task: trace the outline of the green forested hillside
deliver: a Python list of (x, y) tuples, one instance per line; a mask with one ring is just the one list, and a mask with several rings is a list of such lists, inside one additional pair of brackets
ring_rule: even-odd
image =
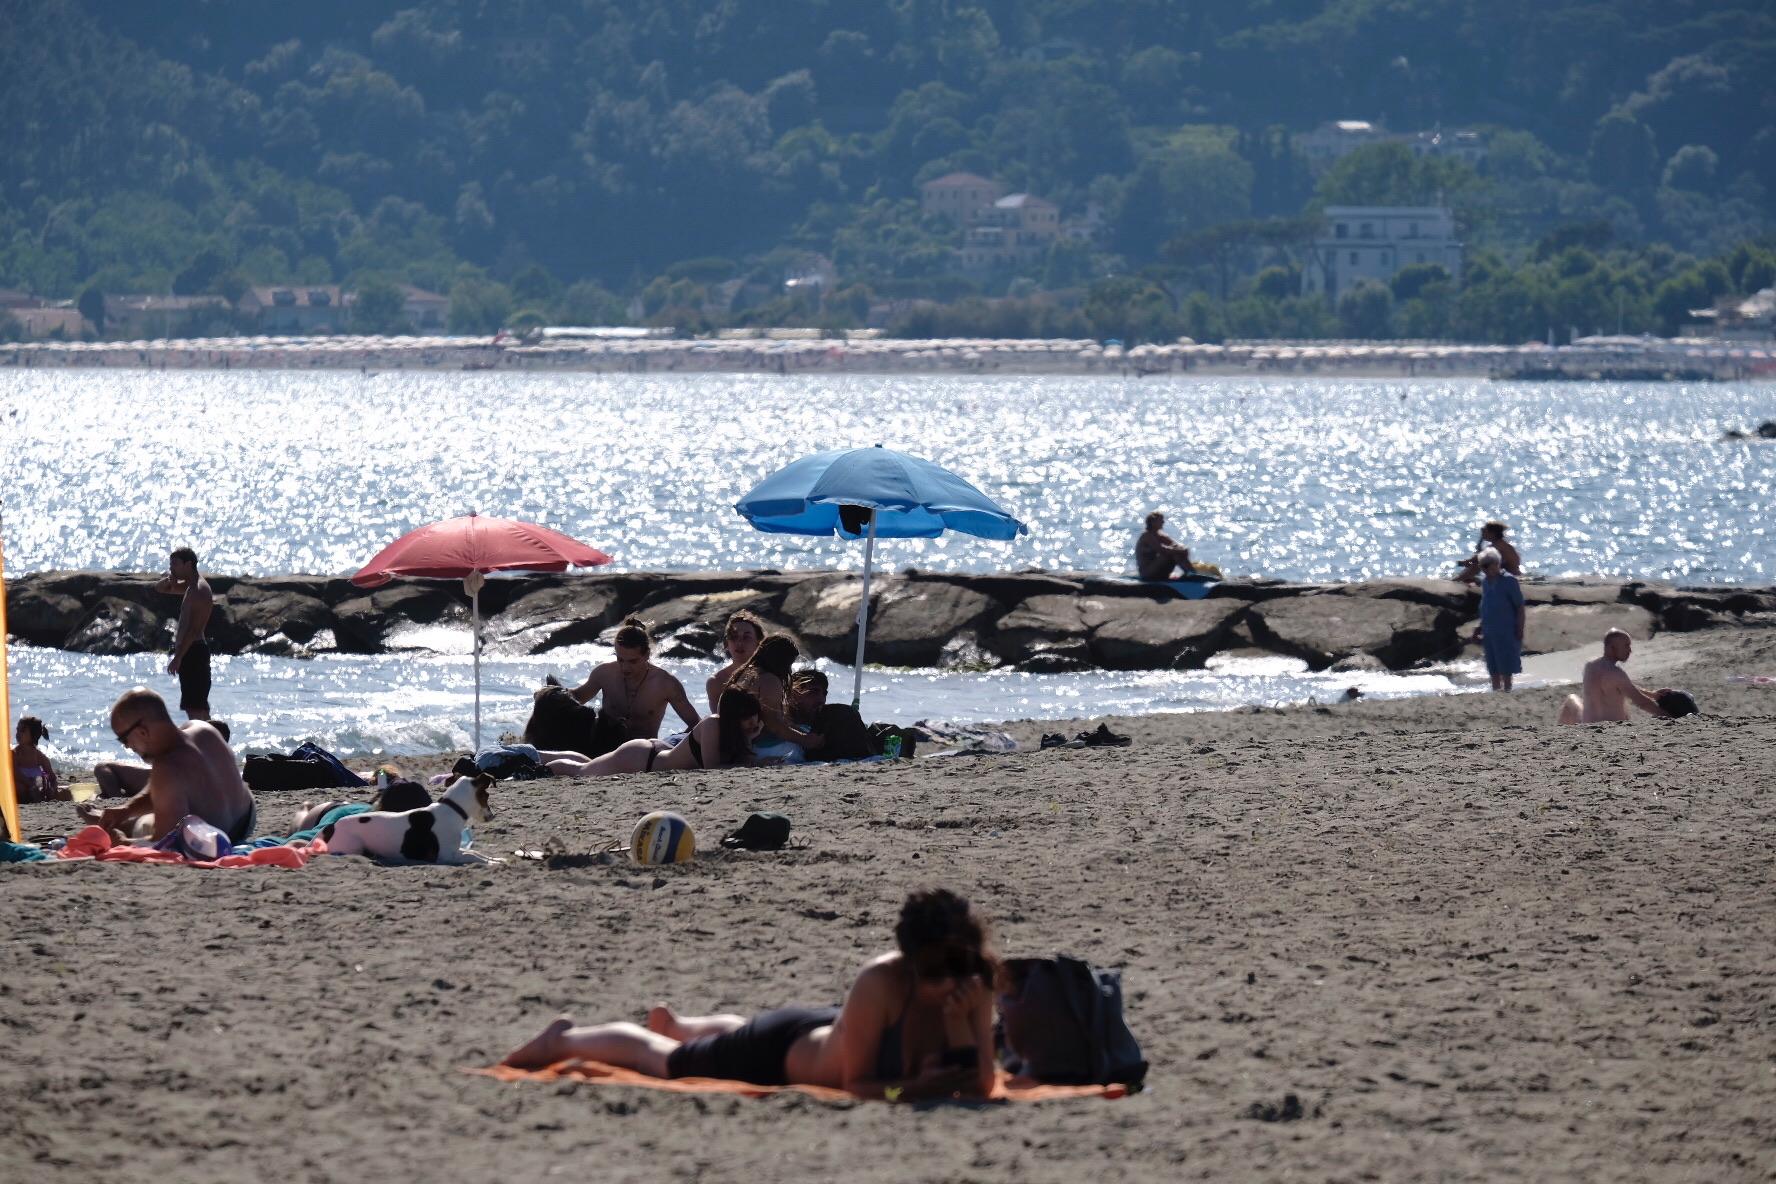
[[(231, 293), (252, 282), (402, 280), (451, 293), (458, 327), (487, 329), (526, 309), (547, 320), (608, 320), (639, 295), (646, 315), (686, 322), (709, 316), (711, 288), (740, 279), (771, 295), (749, 315), (851, 319), (881, 297), (1033, 296), (1122, 279), (1125, 302), (1154, 298), (1202, 332), (1322, 330), (1337, 313), (1297, 297), (1290, 243), (1320, 204), (1449, 202), (1477, 265), (1457, 289), (1434, 275), (1391, 293), (1428, 331), (1490, 335), (1524, 291), (1472, 292), (1508, 279), (1546, 304), (1561, 284), (1586, 275), (1628, 327), (1668, 327), (1681, 299), (1737, 290), (1733, 249), (1756, 280), (1776, 215), (1776, 14), (1767, 5), (1658, 0), (900, 0), (873, 5), (822, 0), (307, 0), (0, 0), (0, 284), (69, 298), (85, 290)], [(989, 176), (1098, 222), (1092, 239), (1062, 243), (1008, 275), (970, 276), (959, 265), (960, 229), (919, 214), (918, 183), (958, 169)], [(1488, 146), (1478, 165), (1385, 145), (1363, 149), (1317, 177), (1289, 139), (1330, 119), (1371, 119), (1397, 132), (1471, 127)], [(774, 286), (811, 254), (830, 260), (837, 277), (817, 310), (795, 310)], [(1695, 260), (1719, 255), (1727, 286)]]

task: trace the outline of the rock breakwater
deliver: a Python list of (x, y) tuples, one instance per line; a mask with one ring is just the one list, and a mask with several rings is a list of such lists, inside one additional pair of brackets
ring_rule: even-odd
[[(1329, 586), (1240, 579), (1214, 585), (1203, 600), (1182, 599), (1168, 586), (1088, 573), (927, 573), (912, 570), (873, 581), (867, 661), (904, 667), (1007, 667), (1036, 672), (1197, 668), (1219, 653), (1260, 650), (1301, 659), (1311, 668), (1403, 669), (1459, 656), (1479, 610), (1477, 589), (1442, 579), (1398, 579)], [(854, 656), (862, 580), (851, 574), (738, 571), (703, 573), (601, 573), (491, 579), (480, 596), (489, 650), (533, 655), (581, 643), (607, 641), (625, 615), (641, 615), (655, 632), (657, 653), (668, 658), (715, 658), (726, 616), (744, 608), (797, 639), (805, 655), (849, 662)], [(342, 577), (210, 577), (218, 599), (207, 637), (215, 652), (298, 657), (400, 651), (412, 627), (466, 621), (469, 600), (456, 582), (412, 581), (365, 592)], [(1524, 583), (1528, 609), (1526, 653), (1552, 652), (1591, 644), (1618, 626), (1638, 637), (1748, 624), (1776, 625), (1776, 587), (1695, 588), (1655, 582), (1590, 579)], [(168, 648), (179, 602), (154, 590), (154, 575), (103, 571), (51, 571), (14, 577), (8, 588), (8, 618), (13, 637), (35, 645), (96, 654), (121, 654)]]

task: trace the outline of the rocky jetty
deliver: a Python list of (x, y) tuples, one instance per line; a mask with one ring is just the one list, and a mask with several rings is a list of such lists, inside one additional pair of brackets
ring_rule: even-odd
[[(1031, 572), (992, 574), (908, 572), (874, 580), (867, 660), (892, 666), (970, 668), (1006, 666), (1037, 672), (1195, 668), (1228, 651), (1266, 651), (1298, 658), (1314, 669), (1404, 669), (1457, 656), (1478, 612), (1478, 590), (1444, 580), (1398, 579), (1335, 586), (1238, 579), (1215, 585), (1204, 600), (1183, 600), (1169, 587), (1102, 575)], [(631, 612), (649, 621), (663, 657), (706, 658), (718, 655), (723, 620), (742, 607), (797, 638), (804, 653), (847, 662), (854, 656), (862, 580), (851, 574), (743, 571), (706, 573), (603, 573), (491, 579), (480, 596), (490, 651), (538, 654), (579, 643), (604, 641)], [(210, 577), (219, 601), (207, 635), (216, 652), (294, 656), (401, 651), (412, 627), (466, 620), (469, 604), (458, 582), (401, 581), (369, 593), (338, 577)], [(1591, 580), (1524, 583), (1528, 607), (1526, 653), (1550, 652), (1593, 644), (1612, 626), (1639, 637), (1741, 624), (1776, 624), (1776, 588), (1685, 588), (1662, 583)], [(179, 601), (154, 592), (155, 575), (53, 571), (14, 577), (7, 591), (11, 635), (31, 644), (99, 655), (167, 649)]]

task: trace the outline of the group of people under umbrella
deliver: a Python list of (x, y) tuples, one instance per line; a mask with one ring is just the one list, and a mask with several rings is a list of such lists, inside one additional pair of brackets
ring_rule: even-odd
[[(865, 549), (852, 705), (860, 704), (875, 544), (878, 538), (935, 538), (950, 530), (992, 540), (1008, 541), (1028, 532), (1027, 527), (962, 477), (929, 461), (877, 446), (820, 452), (794, 462), (761, 481), (734, 506), (757, 531), (864, 541)], [(478, 596), (488, 574), (515, 571), (556, 572), (611, 563), (611, 555), (553, 530), (530, 523), (472, 513), (419, 528), (390, 543), (351, 579), (358, 586), (375, 589), (397, 578), (461, 579), (470, 598), (475, 676), (474, 747), (481, 749), (480, 659), (483, 643)]]

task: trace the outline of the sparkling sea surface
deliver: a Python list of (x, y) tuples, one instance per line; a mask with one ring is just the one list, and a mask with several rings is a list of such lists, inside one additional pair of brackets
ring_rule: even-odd
[[(9, 573), (58, 568), (160, 569), (171, 545), (195, 546), (208, 570), (234, 574), (348, 573), (408, 528), (472, 510), (542, 522), (612, 553), (617, 570), (855, 569), (862, 555), (854, 544), (752, 532), (731, 505), (768, 472), (812, 450), (880, 443), (951, 466), (1030, 525), (1030, 536), (1003, 544), (961, 536), (880, 543), (877, 563), (891, 569), (1124, 571), (1144, 512), (1164, 509), (1168, 531), (1228, 572), (1315, 581), (1439, 573), (1470, 548), (1479, 521), (1503, 517), (1533, 574), (1638, 576), (1701, 584), (1776, 581), (1776, 444), (1723, 441), (1722, 432), (1776, 418), (1776, 384), (1493, 383), (1481, 380), (915, 376), (589, 375), (323, 371), (0, 371), (5, 561)], [(217, 658), (217, 707), (248, 746), (283, 746), (310, 735), (343, 751), (431, 751), (464, 743), (473, 714), (465, 635), (429, 638), (423, 657)], [(962, 721), (1222, 707), (1331, 697), (1353, 681), (1269, 658), (1195, 672), (1071, 675), (867, 671), (868, 717)], [(56, 748), (77, 759), (111, 750), (98, 715), (119, 687), (140, 681), (172, 691), (154, 656), (103, 658), (12, 648), (13, 710), (48, 718)], [(493, 654), (483, 669), (489, 730), (521, 724), (527, 689), (548, 669), (577, 678), (598, 654), (590, 648), (538, 657)], [(1375, 695), (1447, 691), (1456, 686), (1444, 673), (1356, 681)], [(697, 691), (707, 668), (667, 664)]]

